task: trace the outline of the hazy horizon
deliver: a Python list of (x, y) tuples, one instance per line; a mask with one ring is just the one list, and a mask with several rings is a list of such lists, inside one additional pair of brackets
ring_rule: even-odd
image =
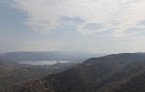
[(145, 53), (145, 52), (118, 52), (106, 53), (108, 52), (104, 53), (100, 52), (101, 53), (97, 52), (92, 52), (78, 51), (29, 51), (26, 50), (22, 51), (10, 51), (4, 52), (0, 52), (0, 54), (13, 53), (17, 52), (15, 53), (19, 52), (18, 53), (24, 52), (28, 53), (26, 52), (30, 53), (29, 52), (35, 53), (48, 52), (64, 52), (68, 53), (66, 52), (75, 53), (84, 53), (88, 54), (86, 53), (91, 54), (100, 54), (104, 55), (102, 54), (107, 55), (115, 54), (128, 53)]
[(124, 53), (141, 52), (145, 52), (145, 42), (144, 44), (145, 36), (145, 0), (86, 0), (62, 0), (61, 2), (58, 0), (0, 0), (0, 53), (12, 52), (19, 51), (76, 51), (80, 52), (101, 53)]

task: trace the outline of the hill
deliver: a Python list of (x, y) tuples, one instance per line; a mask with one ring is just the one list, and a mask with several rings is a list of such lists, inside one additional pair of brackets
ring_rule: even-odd
[(145, 81), (144, 83), (145, 77), (144, 78), (145, 70), (145, 54), (143, 53), (124, 53), (122, 54), (115, 54), (97, 58), (92, 58), (85, 61), (85, 62), (67, 70), (41, 78), (32, 82), (28, 82), (25, 84), (21, 85), (21, 84), (15, 87), (13, 92), (145, 92)]
[(70, 67), (74, 64), (60, 64), (50, 65), (46, 65), (40, 66), (42, 65), (37, 66), (33, 65), (21, 65), (14, 62), (9, 61), (5, 60), (2, 60), (1, 58), (0, 63), (0, 92), (10, 92), (12, 88), (16, 85), (22, 84), (28, 81), (30, 81), (38, 79), (44, 76), (46, 76), (50, 74), (62, 71), (68, 68), (69, 67)]

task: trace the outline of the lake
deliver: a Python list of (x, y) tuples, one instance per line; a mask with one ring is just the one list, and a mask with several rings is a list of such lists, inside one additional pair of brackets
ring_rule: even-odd
[(53, 65), (59, 63), (69, 63), (71, 61), (62, 61), (50, 60), (52, 61), (48, 60), (43, 60), (45, 61), (22, 61), (17, 63), (22, 64), (36, 65)]

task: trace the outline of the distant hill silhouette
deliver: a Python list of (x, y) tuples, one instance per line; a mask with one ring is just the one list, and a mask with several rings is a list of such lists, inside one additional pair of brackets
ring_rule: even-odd
[(36, 61), (47, 60), (51, 60), (62, 61), (60, 60), (65, 61), (70, 61), (72, 63), (79, 63), (84, 61), (84, 60), (95, 56), (96, 57), (102, 56), (106, 54), (94, 54), (83, 52), (65, 52), (57, 51), (54, 51), (50, 52), (13, 52), (5, 53), (0, 55), (0, 59), (3, 59), (15, 62), (27, 61), (25, 62), (30, 61), (34, 62)]

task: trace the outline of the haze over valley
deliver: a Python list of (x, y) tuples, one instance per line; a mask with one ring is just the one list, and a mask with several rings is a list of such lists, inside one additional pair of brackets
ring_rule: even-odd
[(59, 63), (80, 63), (89, 58), (94, 57), (99, 57), (107, 54), (95, 54), (84, 52), (68, 52), (56, 51), (52, 52), (54, 51), (49, 51), (47, 52), (14, 52), (4, 53), (0, 55), (0, 59), (2, 59), (9, 60), (9, 61), (21, 64), (39, 65), (51, 65)]

